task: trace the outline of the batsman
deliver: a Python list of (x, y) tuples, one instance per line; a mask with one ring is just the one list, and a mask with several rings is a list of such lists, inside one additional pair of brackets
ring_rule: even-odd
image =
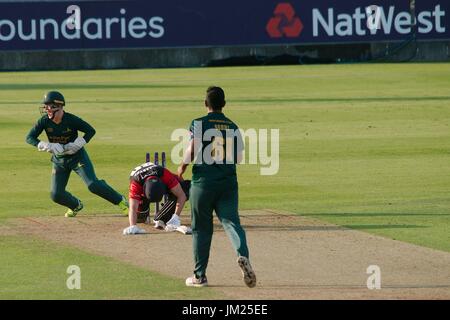
[[(55, 202), (68, 208), (65, 217), (75, 217), (79, 211), (83, 209), (83, 203), (77, 198), (67, 191), (66, 188), (71, 172), (73, 171), (80, 176), (91, 192), (118, 206), (124, 215), (128, 213), (128, 203), (126, 198), (112, 188), (103, 180), (99, 180), (95, 173), (93, 165), (84, 146), (92, 139), (96, 132), (94, 128), (82, 119), (70, 113), (64, 111), (65, 99), (61, 93), (56, 91), (50, 91), (44, 97), (43, 105), (40, 109), (42, 117), (36, 123), (29, 132), (26, 138), (26, 142), (36, 147), (38, 151), (52, 153), (51, 161), (53, 165), (51, 184), (51, 199)], [(39, 140), (38, 138), (44, 130), (45, 131), (49, 142)], [(79, 136), (78, 132), (84, 132), (84, 137)]]
[(155, 228), (160, 229), (164, 229), (167, 231), (175, 231), (181, 224), (179, 217), (185, 204), (189, 197), (190, 180), (181, 180), (174, 174), (167, 169), (151, 162), (146, 162), (133, 169), (130, 175), (129, 196), (129, 220), (130, 226), (123, 230), (124, 235), (147, 233), (142, 229), (136, 226), (137, 222), (145, 222), (149, 215), (150, 207), (150, 203), (159, 203), (163, 198), (167, 194), (167, 200), (163, 205), (160, 211), (156, 212), (154, 219)]

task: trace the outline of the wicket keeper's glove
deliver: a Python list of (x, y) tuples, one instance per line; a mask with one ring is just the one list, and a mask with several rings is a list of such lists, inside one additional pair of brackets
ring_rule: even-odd
[(75, 154), (77, 152), (83, 147), (86, 143), (85, 139), (81, 137), (77, 137), (74, 142), (68, 143), (65, 145), (64, 146), (64, 154), (69, 155)]
[(62, 154), (64, 152), (64, 148), (61, 144), (57, 143), (49, 143), (44, 141), (40, 141), (38, 145), (38, 150), (40, 151), (44, 151), (55, 154), (56, 155)]
[(48, 151), (49, 149), (48, 150), (49, 146), (49, 143), (44, 141), (40, 141), (37, 146), (38, 150), (41, 151)]

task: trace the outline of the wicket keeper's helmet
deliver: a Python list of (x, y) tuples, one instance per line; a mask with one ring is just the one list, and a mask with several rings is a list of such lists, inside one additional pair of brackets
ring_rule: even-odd
[(159, 202), (162, 200), (163, 196), (167, 191), (167, 187), (166, 186), (159, 178), (155, 176), (150, 176), (145, 182), (143, 186), (145, 197), (151, 202)]
[(56, 104), (64, 106), (65, 104), (65, 99), (63, 95), (59, 92), (55, 91), (49, 91), (44, 97), (43, 104), (47, 105), (51, 105)]

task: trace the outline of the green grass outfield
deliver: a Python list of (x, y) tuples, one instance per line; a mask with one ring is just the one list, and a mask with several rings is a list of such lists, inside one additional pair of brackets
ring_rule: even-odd
[[(91, 255), (79, 250), (34, 239), (25, 239), (21, 237), (8, 237), (0, 236), (0, 250), (2, 254), (0, 268), (0, 299), (134, 299), (156, 299), (160, 300), (201, 299), (220, 299), (221, 295), (211, 290), (194, 290), (185, 286), (181, 281), (122, 263), (109, 258)], [(81, 271), (80, 289), (68, 290), (66, 282), (72, 274), (67, 272), (69, 266), (74, 265), (79, 267)]]
[[(221, 85), (227, 93), (227, 105), (224, 111), (244, 129), (280, 129), (280, 170), (276, 176), (260, 176), (258, 165), (243, 165), (239, 167), (240, 205), (242, 209), (268, 208), (285, 210), (364, 231), (450, 252), (450, 64), (361, 64), (356, 65), (331, 65), (233, 68), (172, 69), (54, 72), (0, 73), (0, 178), (0, 219), (23, 216), (62, 215), (65, 210), (50, 201), (49, 192), (51, 167), (48, 154), (41, 153), (25, 143), (25, 136), (39, 116), (38, 107), (44, 93), (52, 89), (60, 90), (68, 100), (66, 110), (82, 117), (96, 128), (97, 133), (87, 148), (98, 175), (123, 193), (127, 192), (129, 171), (143, 161), (146, 151), (170, 151), (174, 143), (169, 138), (175, 128), (187, 128), (191, 119), (204, 114), (203, 100), (206, 86)], [(118, 213), (116, 208), (89, 193), (75, 173), (69, 183), (68, 189), (85, 201), (84, 214)], [(10, 249), (7, 255), (2, 254), (0, 260), (9, 259), (16, 254)], [(169, 163), (169, 169), (176, 169), (174, 164)]]

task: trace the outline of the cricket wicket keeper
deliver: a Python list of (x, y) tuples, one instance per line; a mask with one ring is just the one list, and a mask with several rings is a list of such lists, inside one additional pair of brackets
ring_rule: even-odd
[[(26, 142), (36, 147), (41, 152), (45, 151), (52, 154), (51, 161), (53, 165), (51, 184), (51, 199), (55, 202), (63, 206), (68, 207), (65, 217), (75, 217), (79, 211), (83, 209), (83, 202), (65, 190), (71, 173), (73, 171), (80, 176), (91, 192), (118, 206), (124, 214), (128, 214), (128, 205), (126, 198), (112, 188), (103, 180), (99, 180), (95, 173), (93, 165), (84, 146), (92, 139), (96, 132), (94, 128), (82, 119), (70, 113), (64, 111), (65, 101), (64, 97), (60, 92), (54, 91), (50, 91), (44, 96), (43, 107), (40, 109), (42, 116), (29, 132), (26, 138)], [(48, 142), (42, 141), (38, 138), (44, 130), (48, 138)], [(84, 133), (83, 137), (78, 135), (79, 130)]]

